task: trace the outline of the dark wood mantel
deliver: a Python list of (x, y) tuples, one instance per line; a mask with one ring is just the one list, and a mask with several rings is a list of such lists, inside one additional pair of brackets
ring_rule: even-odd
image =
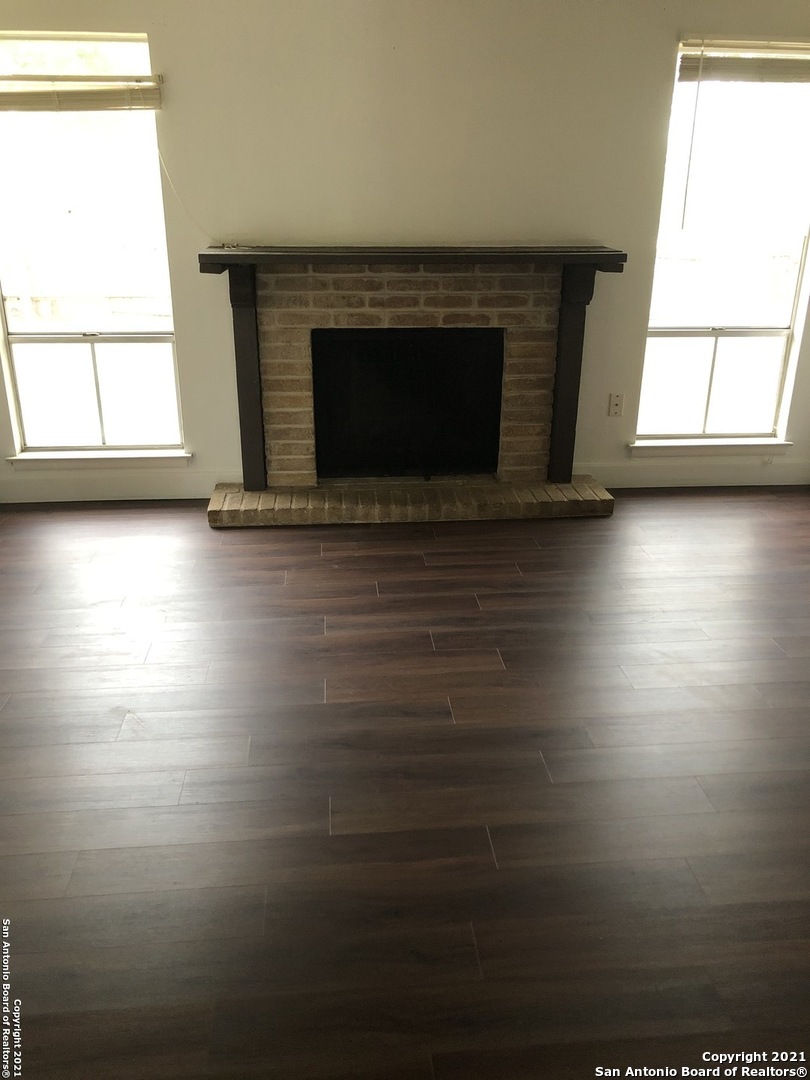
[(562, 279), (553, 410), (549, 452), (548, 480), (555, 483), (571, 483), (586, 311), (593, 294), (596, 272), (622, 273), (628, 255), (621, 250), (598, 246), (418, 247), (388, 246), (322, 246), (256, 247), (226, 246), (209, 248), (198, 255), (201, 273), (220, 274), (228, 270), (233, 319), (240, 429), (245, 490), (260, 491), (267, 487), (258, 341), (255, 276), (257, 268), (298, 264), (433, 264), (469, 262), (473, 264), (530, 262), (562, 265)]
[(513, 246), (509, 247), (371, 246), (289, 246), (283, 247), (261, 246), (223, 246), (209, 248), (199, 254), (200, 272), (218, 274), (234, 266), (262, 266), (321, 262), (350, 264), (375, 262), (394, 263), (445, 263), (452, 262), (493, 263), (526, 261), (586, 265), (603, 272), (621, 272), (628, 256), (623, 251), (600, 246)]

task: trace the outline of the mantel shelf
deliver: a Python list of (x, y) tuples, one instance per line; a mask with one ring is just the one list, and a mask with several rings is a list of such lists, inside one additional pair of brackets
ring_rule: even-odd
[(578, 246), (287, 246), (230, 246), (210, 247), (199, 254), (200, 272), (221, 275), (228, 267), (277, 265), (325, 262), (335, 264), (368, 263), (417, 263), (421, 264), (463, 262), (471, 263), (536, 262), (589, 265), (602, 272), (622, 272), (628, 255), (623, 251), (605, 246)]

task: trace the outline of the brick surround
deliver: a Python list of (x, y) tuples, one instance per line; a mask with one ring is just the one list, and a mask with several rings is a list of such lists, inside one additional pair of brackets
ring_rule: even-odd
[(561, 265), (529, 262), (476, 264), (468, 261), (460, 263), (306, 263), (259, 267), (256, 276), (256, 302), (268, 486), (274, 489), (313, 487), (316, 482), (310, 331), (315, 328), (462, 327), (504, 327), (505, 346), (498, 479), (508, 483), (533, 483), (546, 479), (552, 408), (561, 284)]

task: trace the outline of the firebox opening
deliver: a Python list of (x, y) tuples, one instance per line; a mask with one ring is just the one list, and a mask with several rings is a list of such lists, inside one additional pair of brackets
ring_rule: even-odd
[(387, 329), (313, 330), (311, 334), (317, 477), (420, 476), (493, 473), (497, 471), (504, 354), (503, 329)]

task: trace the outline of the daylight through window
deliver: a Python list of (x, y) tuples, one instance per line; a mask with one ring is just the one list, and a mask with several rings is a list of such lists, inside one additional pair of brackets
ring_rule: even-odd
[(649, 329), (637, 429), (640, 437), (775, 437), (787, 411), (791, 369), (796, 350), (795, 331), (810, 214), (810, 144), (804, 135), (810, 123), (810, 51), (788, 46), (759, 47), (696, 43), (683, 47), (673, 101)]
[(0, 175), (0, 288), (2, 292), (6, 372), (22, 450), (180, 448), (182, 441), (175, 366), (173, 328), (154, 111), (159, 102), (159, 81), (151, 75), (146, 39), (120, 40), (0, 37), (0, 141), (4, 149), (4, 167)]

